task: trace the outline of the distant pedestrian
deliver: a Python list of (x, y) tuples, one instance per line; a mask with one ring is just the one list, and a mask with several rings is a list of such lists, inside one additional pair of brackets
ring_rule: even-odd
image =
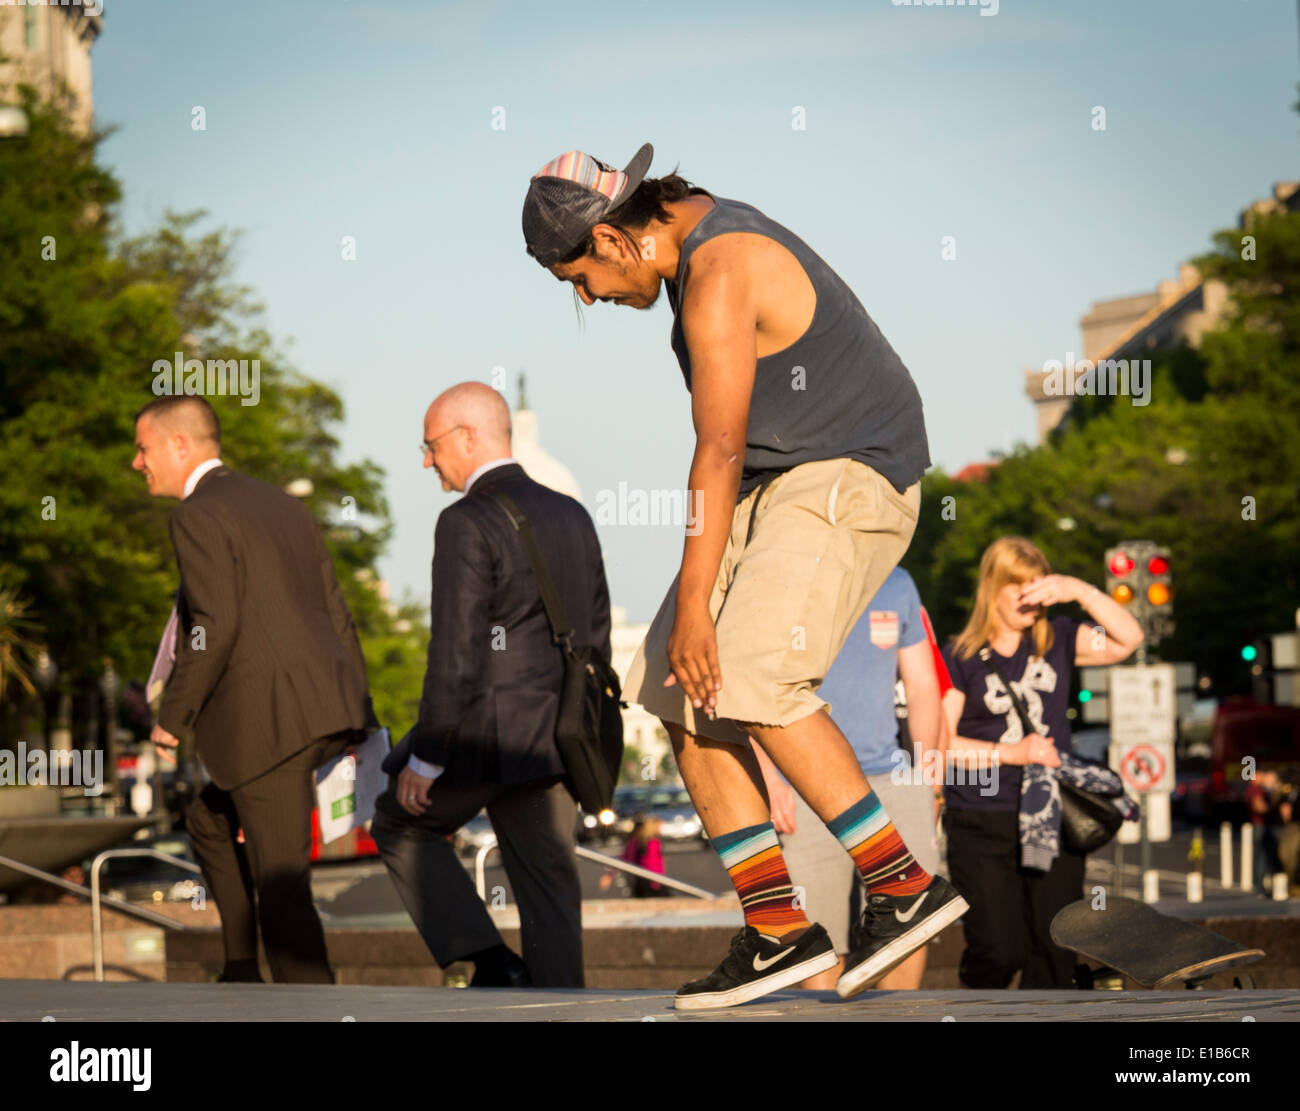
[(1278, 860), (1280, 869), (1287, 875), (1289, 887), (1294, 889), (1300, 882), (1300, 822), (1297, 811), (1297, 804), (1300, 800), (1300, 771), (1291, 767), (1285, 774), (1281, 789), (1282, 797), (1278, 807), (1278, 813), (1281, 824), (1278, 833)]
[[(1138, 622), (1106, 593), (1074, 577), (1052, 574), (1046, 557), (1029, 540), (1006, 536), (993, 542), (981, 558), (974, 609), (962, 633), (943, 650), (953, 684), (943, 703), (950, 728), (949, 751), (968, 763), (998, 757), (991, 784), (950, 778), (945, 790), (950, 881), (972, 906), (963, 922), (966, 944), (958, 972), (966, 987), (1005, 989), (1019, 970), (1021, 988), (1067, 988), (1073, 986), (1074, 955), (1052, 943), (1048, 925), (1062, 907), (1081, 898), (1086, 858), (1061, 846), (1046, 872), (1022, 866), (1021, 782), (1026, 764), (1057, 768), (1072, 750), (1067, 713), (1072, 667), (1113, 664), (1127, 658), (1143, 640)], [(1093, 625), (1065, 615), (1048, 619), (1047, 606), (1077, 601), (1093, 620)], [(1015, 700), (1019, 699), (1035, 731), (1026, 735)], [(1004, 685), (998, 671), (1006, 676), (1015, 697)]]
[(1258, 771), (1246, 788), (1244, 796), (1252, 831), (1252, 881), (1255, 892), (1267, 896), (1271, 895), (1271, 876), (1282, 868), (1278, 856), (1278, 837), (1284, 822), (1280, 812), (1282, 801), (1281, 782), (1276, 770), (1263, 769)]
[[(634, 820), (634, 825), (620, 858), (628, 863), (659, 874), (666, 874), (660, 830), (661, 824), (658, 819), (638, 813)], [(638, 898), (657, 897), (664, 893), (663, 885), (641, 876), (629, 875), (632, 896)], [(614, 870), (610, 869), (601, 877), (600, 886), (605, 891), (612, 883)]]

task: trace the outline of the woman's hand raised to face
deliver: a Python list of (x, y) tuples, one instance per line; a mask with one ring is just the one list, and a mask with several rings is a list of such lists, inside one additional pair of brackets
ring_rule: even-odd
[(1020, 592), (1019, 606), (1046, 606), (1078, 600), (1083, 584), (1074, 577), (1056, 574), (1037, 577), (1023, 584)]

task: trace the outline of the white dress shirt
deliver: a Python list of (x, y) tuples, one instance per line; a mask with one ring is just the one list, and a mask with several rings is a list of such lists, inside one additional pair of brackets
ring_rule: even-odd
[(469, 492), (473, 484), (486, 472), (501, 466), (517, 463), (513, 457), (504, 457), (483, 464), (470, 474), (465, 483), (465, 493)]
[(201, 478), (210, 471), (223, 465), (221, 458), (217, 457), (205, 461), (194, 468), (186, 480), (182, 495), (182, 500), (191, 495)]

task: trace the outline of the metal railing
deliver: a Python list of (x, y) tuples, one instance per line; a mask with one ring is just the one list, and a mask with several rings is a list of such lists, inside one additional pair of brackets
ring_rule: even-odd
[[(201, 874), (200, 867), (189, 861), (152, 848), (107, 849), (95, 857), (91, 866), (91, 883), (89, 888), (0, 854), (0, 865), (30, 876), (90, 900), (92, 912), (92, 937), (95, 982), (104, 982), (102, 910), (105, 906), (166, 929), (185, 931), (193, 928), (152, 910), (101, 893), (100, 872), (103, 864), (107, 859), (125, 857), (148, 857), (164, 861), (196, 874)], [(575, 855), (647, 879), (697, 898), (711, 900), (719, 898), (715, 893), (589, 849), (583, 846), (575, 846)], [(478, 896), (486, 902), (486, 858), (500, 846), (494, 841), (479, 848), (475, 861), (475, 884)]]
[[(105, 899), (100, 894), (100, 868), (107, 859), (122, 857), (150, 857), (168, 862), (199, 875), (202, 870), (193, 863), (153, 848), (106, 849), (95, 857), (91, 867), (92, 940), (93, 944), (95, 980), (102, 983), (104, 979), (102, 913), (101, 903), (106, 901), (118, 908), (124, 905), (117, 900)], [(164, 927), (177, 930), (186, 930), (191, 928), (164, 916), (150, 911), (141, 915)], [(140, 912), (144, 908), (130, 908)]]
[[(720, 898), (717, 894), (695, 886), (640, 867), (623, 860), (598, 853), (583, 846), (575, 846), (575, 855), (642, 877), (700, 899), (713, 900)], [(475, 857), (475, 884), (478, 896), (487, 903), (485, 871), (487, 856), (499, 847), (496, 841), (482, 845)]]
[[(0, 854), (0, 865), (33, 877), (89, 900), (93, 897), (91, 889)], [(105, 905), (126, 914), (154, 924), (185, 929), (190, 928), (181, 926), (173, 920), (144, 907), (103, 895), (100, 901)]]

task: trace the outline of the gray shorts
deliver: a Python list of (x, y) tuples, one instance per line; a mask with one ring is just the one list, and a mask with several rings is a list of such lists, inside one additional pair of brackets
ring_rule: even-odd
[[(860, 876), (850, 855), (796, 791), (795, 796), (795, 833), (779, 835), (786, 864), (797, 893), (802, 889), (804, 912), (810, 921), (822, 923), (839, 953), (849, 952), (849, 927), (862, 906)], [(886, 812), (921, 867), (933, 874), (940, 868), (936, 837), (933, 788), (924, 784), (894, 784), (889, 773), (868, 776), (869, 784), (880, 800)]]

